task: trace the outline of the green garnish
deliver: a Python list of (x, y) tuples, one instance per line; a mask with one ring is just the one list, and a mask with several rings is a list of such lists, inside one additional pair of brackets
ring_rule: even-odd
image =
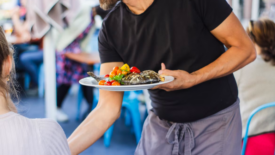
[(114, 80), (119, 82), (120, 84), (121, 82), (121, 81), (124, 76), (122, 73), (121, 75), (117, 75), (111, 78), (110, 76), (109, 78), (110, 80)]

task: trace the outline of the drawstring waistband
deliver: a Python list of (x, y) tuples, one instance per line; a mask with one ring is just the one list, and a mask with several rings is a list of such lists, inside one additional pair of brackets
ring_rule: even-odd
[[(184, 144), (185, 142), (184, 151), (184, 155), (191, 155), (191, 151), (194, 147), (195, 143), (194, 142), (194, 135), (191, 127), (189, 123), (185, 124), (179, 123), (173, 123), (171, 127), (169, 129), (167, 134), (166, 135), (166, 139), (168, 143), (174, 145), (172, 151), (172, 155), (179, 155), (179, 145), (183, 138), (184, 136)], [(169, 139), (173, 138), (172, 136), (172, 134), (174, 130), (174, 139), (173, 141), (169, 140)]]

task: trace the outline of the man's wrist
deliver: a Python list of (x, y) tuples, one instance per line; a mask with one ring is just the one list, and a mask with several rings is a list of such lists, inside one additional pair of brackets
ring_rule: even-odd
[(194, 71), (196, 72), (192, 72), (191, 75), (192, 75), (194, 80), (194, 85), (193, 83), (194, 86), (199, 84), (202, 83), (201, 78), (202, 80), (201, 75), (198, 71)]

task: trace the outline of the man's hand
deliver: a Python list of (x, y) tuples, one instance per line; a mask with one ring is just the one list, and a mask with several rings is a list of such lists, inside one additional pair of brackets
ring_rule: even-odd
[(181, 70), (170, 70), (166, 69), (165, 65), (163, 62), (161, 65), (161, 70), (159, 72), (160, 75), (174, 76), (175, 80), (169, 83), (161, 85), (159, 85), (153, 88), (154, 89), (162, 89), (166, 91), (173, 91), (182, 89), (186, 89), (194, 86), (195, 84), (196, 86), (196, 76), (185, 71)]

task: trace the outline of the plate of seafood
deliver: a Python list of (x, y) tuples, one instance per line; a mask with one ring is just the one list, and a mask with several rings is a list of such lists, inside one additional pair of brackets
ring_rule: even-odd
[(150, 70), (146, 70), (141, 72), (137, 67), (132, 67), (130, 68), (128, 64), (125, 64), (121, 67), (114, 67), (110, 74), (104, 75), (96, 75), (92, 72), (88, 72), (89, 77), (83, 78), (78, 82), (82, 85), (99, 88), (99, 89), (113, 91), (128, 91), (139, 90), (150, 89), (158, 85), (168, 83), (174, 80), (174, 77), (170, 76), (164, 76), (160, 75), (154, 71)]

